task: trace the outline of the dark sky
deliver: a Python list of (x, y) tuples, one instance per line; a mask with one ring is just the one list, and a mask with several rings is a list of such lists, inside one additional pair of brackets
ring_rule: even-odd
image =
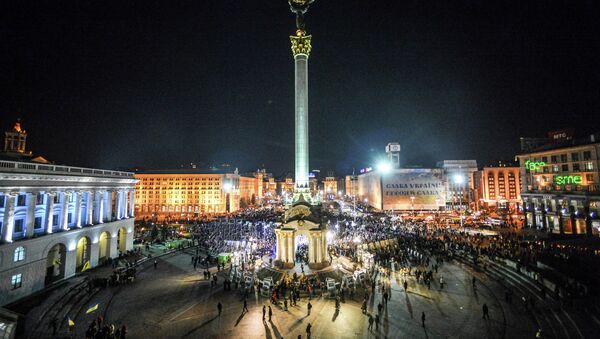
[[(0, 126), (6, 130), (19, 115), (29, 133), (29, 148), (58, 163), (106, 168), (149, 167), (171, 167), (190, 162), (228, 162), (244, 171), (264, 166), (275, 173), (293, 170), (293, 63), (288, 35), (295, 31), (295, 22), (286, 0), (240, 1), (6, 1), (0, 10)], [(405, 164), (430, 166), (443, 159), (475, 159), (482, 165), (498, 159), (511, 159), (518, 152), (519, 136), (544, 136), (547, 131), (574, 126), (579, 136), (600, 130), (600, 14), (595, 1), (349, 1), (317, 0), (306, 15), (307, 30), (314, 36), (309, 66), (310, 167), (344, 173), (376, 161), (390, 140), (402, 143), (402, 160)]]

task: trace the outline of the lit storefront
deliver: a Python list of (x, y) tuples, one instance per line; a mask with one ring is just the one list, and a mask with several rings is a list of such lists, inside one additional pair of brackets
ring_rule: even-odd
[(592, 135), (586, 139), (572, 140), (558, 144), (549, 144), (517, 156), (520, 163), (521, 178), (523, 190), (521, 194), (526, 217), (525, 222), (527, 226), (558, 234), (568, 234), (573, 235), (582, 234), (598, 236), (600, 225), (598, 214), (600, 210), (599, 165), (600, 143), (596, 142), (596, 137)]

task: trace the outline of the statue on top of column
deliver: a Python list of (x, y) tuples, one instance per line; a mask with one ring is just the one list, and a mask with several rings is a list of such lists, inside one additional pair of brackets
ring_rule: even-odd
[(304, 31), (305, 26), (304, 21), (304, 15), (307, 11), (309, 7), (315, 0), (288, 0), (292, 13), (296, 14), (296, 25), (298, 30)]

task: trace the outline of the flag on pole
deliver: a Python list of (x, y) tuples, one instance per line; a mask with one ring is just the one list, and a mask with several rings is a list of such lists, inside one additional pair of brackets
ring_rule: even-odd
[(90, 269), (91, 268), (91, 264), (89, 260), (87, 261), (86, 261), (82, 268), (81, 272), (85, 272), (85, 271)]
[(89, 307), (87, 311), (86, 310), (86, 314), (92, 313), (93, 312), (97, 310), (99, 306), (99, 304), (95, 304), (94, 306)]

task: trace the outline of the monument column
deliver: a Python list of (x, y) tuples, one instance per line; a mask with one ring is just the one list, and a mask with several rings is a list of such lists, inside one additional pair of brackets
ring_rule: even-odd
[(308, 113), (308, 60), (311, 49), (311, 36), (306, 34), (303, 29), (298, 29), (295, 36), (290, 36), (291, 46), (295, 63), (295, 174), (296, 192), (308, 193), (309, 154)]

